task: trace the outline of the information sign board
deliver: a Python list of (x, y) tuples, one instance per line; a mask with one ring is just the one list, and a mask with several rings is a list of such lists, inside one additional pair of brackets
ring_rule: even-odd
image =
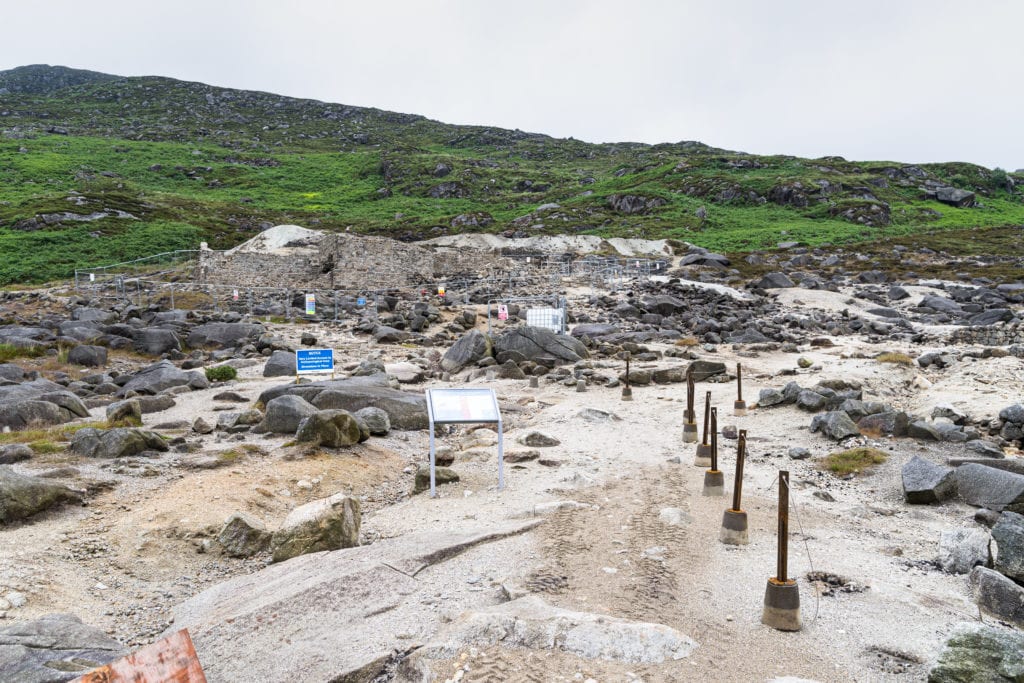
[(314, 293), (310, 293), (305, 295), (305, 315), (315, 315), (316, 311), (316, 299)]
[(333, 349), (300, 349), (296, 351), (296, 375), (302, 374), (334, 372), (334, 360)]
[(357, 305), (358, 306), (362, 307), (366, 305), (366, 301), (365, 297), (358, 297), (356, 301)]
[(429, 426), (430, 470), (430, 497), (436, 497), (435, 476), (436, 465), (435, 424), (496, 423), (498, 436), (498, 490), (504, 490), (503, 457), (503, 424), (494, 389), (480, 388), (452, 388), (448, 389), (426, 389), (426, 396)]
[(498, 309), (498, 314), (497, 316), (499, 321), (503, 321), (508, 320), (509, 314), (507, 305), (503, 304), (499, 304)]

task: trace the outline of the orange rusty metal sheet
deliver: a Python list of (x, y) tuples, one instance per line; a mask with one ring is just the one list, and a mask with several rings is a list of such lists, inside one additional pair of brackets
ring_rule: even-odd
[(207, 683), (192, 642), (186, 628), (172, 635), (156, 642), (105, 666), (91, 671), (76, 679), (70, 683)]

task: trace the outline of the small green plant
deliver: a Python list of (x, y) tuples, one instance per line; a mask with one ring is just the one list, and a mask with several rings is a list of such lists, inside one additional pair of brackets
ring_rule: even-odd
[(64, 446), (47, 440), (39, 440), (28, 443), (28, 445), (34, 453), (42, 455), (60, 452), (64, 450)]
[(890, 363), (909, 366), (914, 364), (914, 359), (907, 354), (896, 352), (887, 352), (879, 355), (875, 358), (879, 362), (886, 363)]
[(205, 369), (205, 375), (209, 381), (220, 382), (232, 380), (237, 377), (237, 371), (234, 367), (227, 365), (220, 365)]
[(867, 447), (859, 447), (848, 450), (832, 453), (825, 458), (822, 464), (824, 468), (839, 476), (851, 474), (858, 474), (886, 461), (887, 455), (878, 449)]
[(61, 364), (67, 364), (68, 360), (69, 353), (72, 347), (66, 344), (59, 344), (58, 347), (57, 361)]
[(44, 355), (45, 351), (39, 347), (22, 347), (11, 344), (0, 344), (0, 362), (7, 362), (19, 358), (37, 358)]

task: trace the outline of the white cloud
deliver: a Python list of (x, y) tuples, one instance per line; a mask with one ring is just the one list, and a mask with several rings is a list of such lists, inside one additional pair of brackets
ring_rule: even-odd
[(969, 6), (944, 0), (863, 0), (855, 4), (812, 1), (532, 0), (504, 3), (481, 0), (397, 0), (377, 3), (318, 0), (258, 0), (150, 2), (51, 0), (44, 11), (27, 4), (4, 8), (7, 31), (0, 47), (0, 68), (44, 62), (130, 75), (152, 74), (420, 114), (448, 122), (500, 126), (596, 141), (657, 142), (696, 139), (717, 146), (754, 152), (910, 161), (966, 160), (990, 166), (1024, 168), (1024, 137), (1017, 132), (1024, 99), (1017, 77), (1024, 54), (1018, 32), (1024, 21), (1024, 5), (1012, 0), (979, 0)]

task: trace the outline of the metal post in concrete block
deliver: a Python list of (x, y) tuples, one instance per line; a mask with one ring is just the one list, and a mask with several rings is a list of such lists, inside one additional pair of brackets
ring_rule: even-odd
[(626, 401), (632, 401), (633, 399), (630, 381), (630, 363), (631, 355), (629, 351), (624, 352), (626, 367), (621, 396), (621, 400)]
[(749, 543), (748, 524), (747, 513), (741, 508), (743, 467), (746, 453), (746, 430), (740, 430), (739, 435), (737, 453), (737, 462), (734, 483), (732, 507), (726, 510), (723, 517), (723, 523), (719, 538), (722, 543), (733, 545), (744, 545)]
[(734, 416), (745, 416), (747, 413), (747, 408), (746, 403), (743, 399), (742, 388), (742, 367), (740, 363), (737, 363), (737, 369), (736, 373), (737, 379), (737, 399), (734, 403)]
[(724, 496), (724, 473), (718, 469), (717, 416), (717, 408), (712, 407), (710, 411), (711, 446), (710, 469), (705, 472), (704, 484), (703, 488), (702, 495), (707, 496)]
[(709, 390), (706, 394), (702, 442), (697, 446), (694, 461), (694, 465), (700, 467), (709, 467), (711, 464), (711, 447), (708, 434), (711, 408), (711, 393)]
[(683, 443), (695, 443), (698, 437), (695, 419), (695, 383), (692, 366), (687, 371), (686, 375), (687, 389), (687, 405), (684, 416)]
[(789, 471), (780, 471), (779, 476), (777, 568), (776, 576), (769, 578), (766, 587), (762, 617), (762, 623), (779, 630), (788, 631), (797, 631), (801, 629), (799, 591), (796, 580), (788, 578), (788, 518), (789, 496)]

